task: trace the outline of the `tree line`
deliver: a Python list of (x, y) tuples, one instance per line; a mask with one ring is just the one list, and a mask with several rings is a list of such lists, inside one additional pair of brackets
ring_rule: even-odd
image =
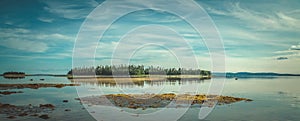
[(114, 66), (106, 65), (100, 65), (96, 67), (80, 67), (71, 69), (68, 73), (68, 74), (79, 75), (129, 75), (155, 75), (199, 75), (210, 76), (211, 74), (211, 72), (209, 71), (197, 69), (193, 69), (175, 68), (165, 68), (157, 66), (156, 67), (152, 66), (136, 65), (121, 65), (117, 66), (113, 65)]

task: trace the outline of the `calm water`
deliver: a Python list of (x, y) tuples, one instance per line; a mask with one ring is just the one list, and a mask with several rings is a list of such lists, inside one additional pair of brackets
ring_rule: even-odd
[[(114, 108), (102, 106), (86, 105), (81, 105), (79, 101), (73, 98), (97, 95), (119, 93), (193, 93), (206, 93), (209, 87), (211, 80), (190, 80), (186, 81), (172, 80), (173, 81), (153, 82), (144, 82), (133, 84), (128, 83), (124, 84), (115, 84), (86, 82), (76, 82), (82, 85), (79, 87), (50, 88), (30, 89), (14, 89), (12, 90), (23, 91), (23, 93), (8, 95), (1, 95), (0, 100), (1, 103), (7, 103), (17, 105), (26, 105), (30, 104), (35, 105), (53, 103), (56, 107), (54, 111), (49, 113), (50, 119), (47, 120), (94, 120), (93, 116), (103, 116), (102, 120), (119, 120), (124, 117), (117, 115), (112, 111), (125, 112), (135, 120), (139, 120), (141, 118), (137, 114), (143, 114), (161, 112), (165, 109), (153, 109), (139, 110)], [(248, 78), (236, 80), (232, 79), (226, 79), (222, 95), (224, 95), (249, 98), (255, 100), (252, 102), (239, 102), (228, 105), (216, 106), (215, 108), (205, 120), (225, 120), (237, 121), (244, 120), (254, 121), (269, 120), (292, 120), (296, 121), (300, 120), (300, 80), (296, 77), (281, 77), (277, 78)], [(71, 81), (63, 77), (27, 77), (22, 79), (13, 80), (1, 78), (0, 84), (7, 83), (72, 83)], [(194, 107), (187, 110), (187, 112), (178, 120), (198, 120), (199, 108)], [(18, 117), (12, 120), (42, 120), (42, 119), (30, 116), (23, 117)], [(11, 120), (6, 118), (7, 115), (0, 114), (0, 120)], [(63, 103), (63, 100), (69, 100), (69, 103)], [(101, 112), (98, 112), (97, 108), (101, 108)], [(46, 79), (44, 81), (38, 80), (42, 78)], [(65, 109), (71, 109), (71, 111), (65, 111)], [(33, 78), (33, 82), (29, 80)]]

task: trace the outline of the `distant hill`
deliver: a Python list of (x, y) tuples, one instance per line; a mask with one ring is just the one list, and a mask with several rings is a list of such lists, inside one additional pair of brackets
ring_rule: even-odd
[(224, 77), (226, 75), (227, 78), (237, 78), (235, 77), (242, 78), (258, 78), (271, 77), (286, 76), (300, 76), (300, 74), (283, 74), (279, 73), (263, 72), (259, 73), (245, 72), (236, 72), (238, 73), (226, 72), (228, 73), (223, 74), (225, 73), (213, 73), (212, 76), (215, 77)]

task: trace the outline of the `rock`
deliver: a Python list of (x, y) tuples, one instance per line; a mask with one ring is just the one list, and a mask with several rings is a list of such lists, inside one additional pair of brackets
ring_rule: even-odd
[(40, 115), (37, 114), (33, 114), (29, 116), (34, 116), (35, 117)]
[(41, 83), (37, 84), (0, 84), (0, 90), (15, 89), (20, 89), (27, 88), (36, 89), (41, 88), (52, 87), (61, 88), (67, 86), (78, 86), (81, 84), (46, 84)]
[(67, 103), (69, 101), (67, 100), (63, 100), (64, 103)]
[(71, 111), (71, 109), (65, 109), (65, 111)]
[(12, 108), (17, 106), (14, 105), (6, 104), (2, 104), (1, 103), (0, 108)]
[(34, 106), (30, 104), (21, 106), (17, 106), (8, 104), (4, 104), (0, 103), (0, 114), (3, 114), (9, 116), (6, 118), (11, 118), (9, 119), (15, 118), (19, 116), (21, 117), (30, 116), (38, 116), (43, 119), (47, 119), (50, 117), (47, 115), (43, 115), (39, 116), (39, 114), (47, 113), (45, 114), (51, 113), (55, 106), (51, 104), (41, 104), (38, 106)]
[[(252, 101), (251, 99), (234, 97), (228, 96), (208, 95), (200, 94), (196, 95), (186, 94), (179, 94), (177, 95), (172, 93), (168, 93), (166, 94), (113, 94), (103, 95), (99, 97), (92, 97), (94, 96), (89, 97), (85, 97), (81, 98), (81, 101), (89, 106), (94, 105), (110, 105), (112, 104), (119, 107), (125, 107), (133, 109), (137, 109), (142, 108), (140, 109), (145, 110), (148, 108), (158, 108), (165, 107), (171, 103), (172, 101), (176, 101), (174, 106), (175, 108), (177, 104), (179, 108), (180, 106), (181, 105), (201, 105), (207, 102), (205, 105), (210, 107), (214, 105), (216, 101), (218, 105), (229, 104), (241, 101)], [(102, 99), (107, 99), (111, 102), (109, 104), (105, 101)]]
[(15, 119), (17, 117), (13, 116), (9, 116), (5, 118), (11, 119)]
[(39, 118), (45, 119), (49, 119), (50, 117), (46, 114), (42, 114), (44, 115), (39, 116)]
[(55, 108), (55, 106), (51, 104), (40, 104), (40, 106), (38, 107), (43, 108)]
[(0, 94), (7, 95), (19, 93), (24, 93), (21, 91), (3, 91), (5, 92), (0, 92)]
[(28, 114), (24, 112), (18, 115), (19, 116), (27, 116)]

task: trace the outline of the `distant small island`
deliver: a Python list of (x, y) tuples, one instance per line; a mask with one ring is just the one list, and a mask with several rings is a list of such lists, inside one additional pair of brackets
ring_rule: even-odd
[(281, 73), (265, 72), (261, 72), (257, 73), (251, 72), (236, 72), (238, 73), (226, 72), (228, 73), (223, 74), (225, 73), (213, 73), (212, 76), (215, 77), (221, 77), (225, 75), (227, 79), (228, 78), (271, 78), (283, 76), (300, 76), (300, 74), (287, 74)]
[(152, 66), (136, 65), (117, 65), (119, 66), (112, 65), (114, 66), (106, 65), (99, 65), (101, 66), (93, 67), (84, 67), (74, 68), (70, 70), (67, 74), (67, 77), (71, 79), (73, 78), (88, 77), (126, 77), (126, 75), (130, 75), (130, 77), (138, 78), (139, 77), (149, 77), (149, 75), (163, 76), (167, 76), (169, 78), (174, 78), (189, 77), (186, 75), (189, 75), (193, 77), (206, 78), (211, 78), (211, 72), (209, 71), (197, 69), (193, 69), (175, 68), (165, 68), (157, 66), (157, 67)]
[(25, 78), (25, 76), (26, 76), (24, 72), (5, 72), (4, 74), (3, 72), (3, 77), (6, 78)]

